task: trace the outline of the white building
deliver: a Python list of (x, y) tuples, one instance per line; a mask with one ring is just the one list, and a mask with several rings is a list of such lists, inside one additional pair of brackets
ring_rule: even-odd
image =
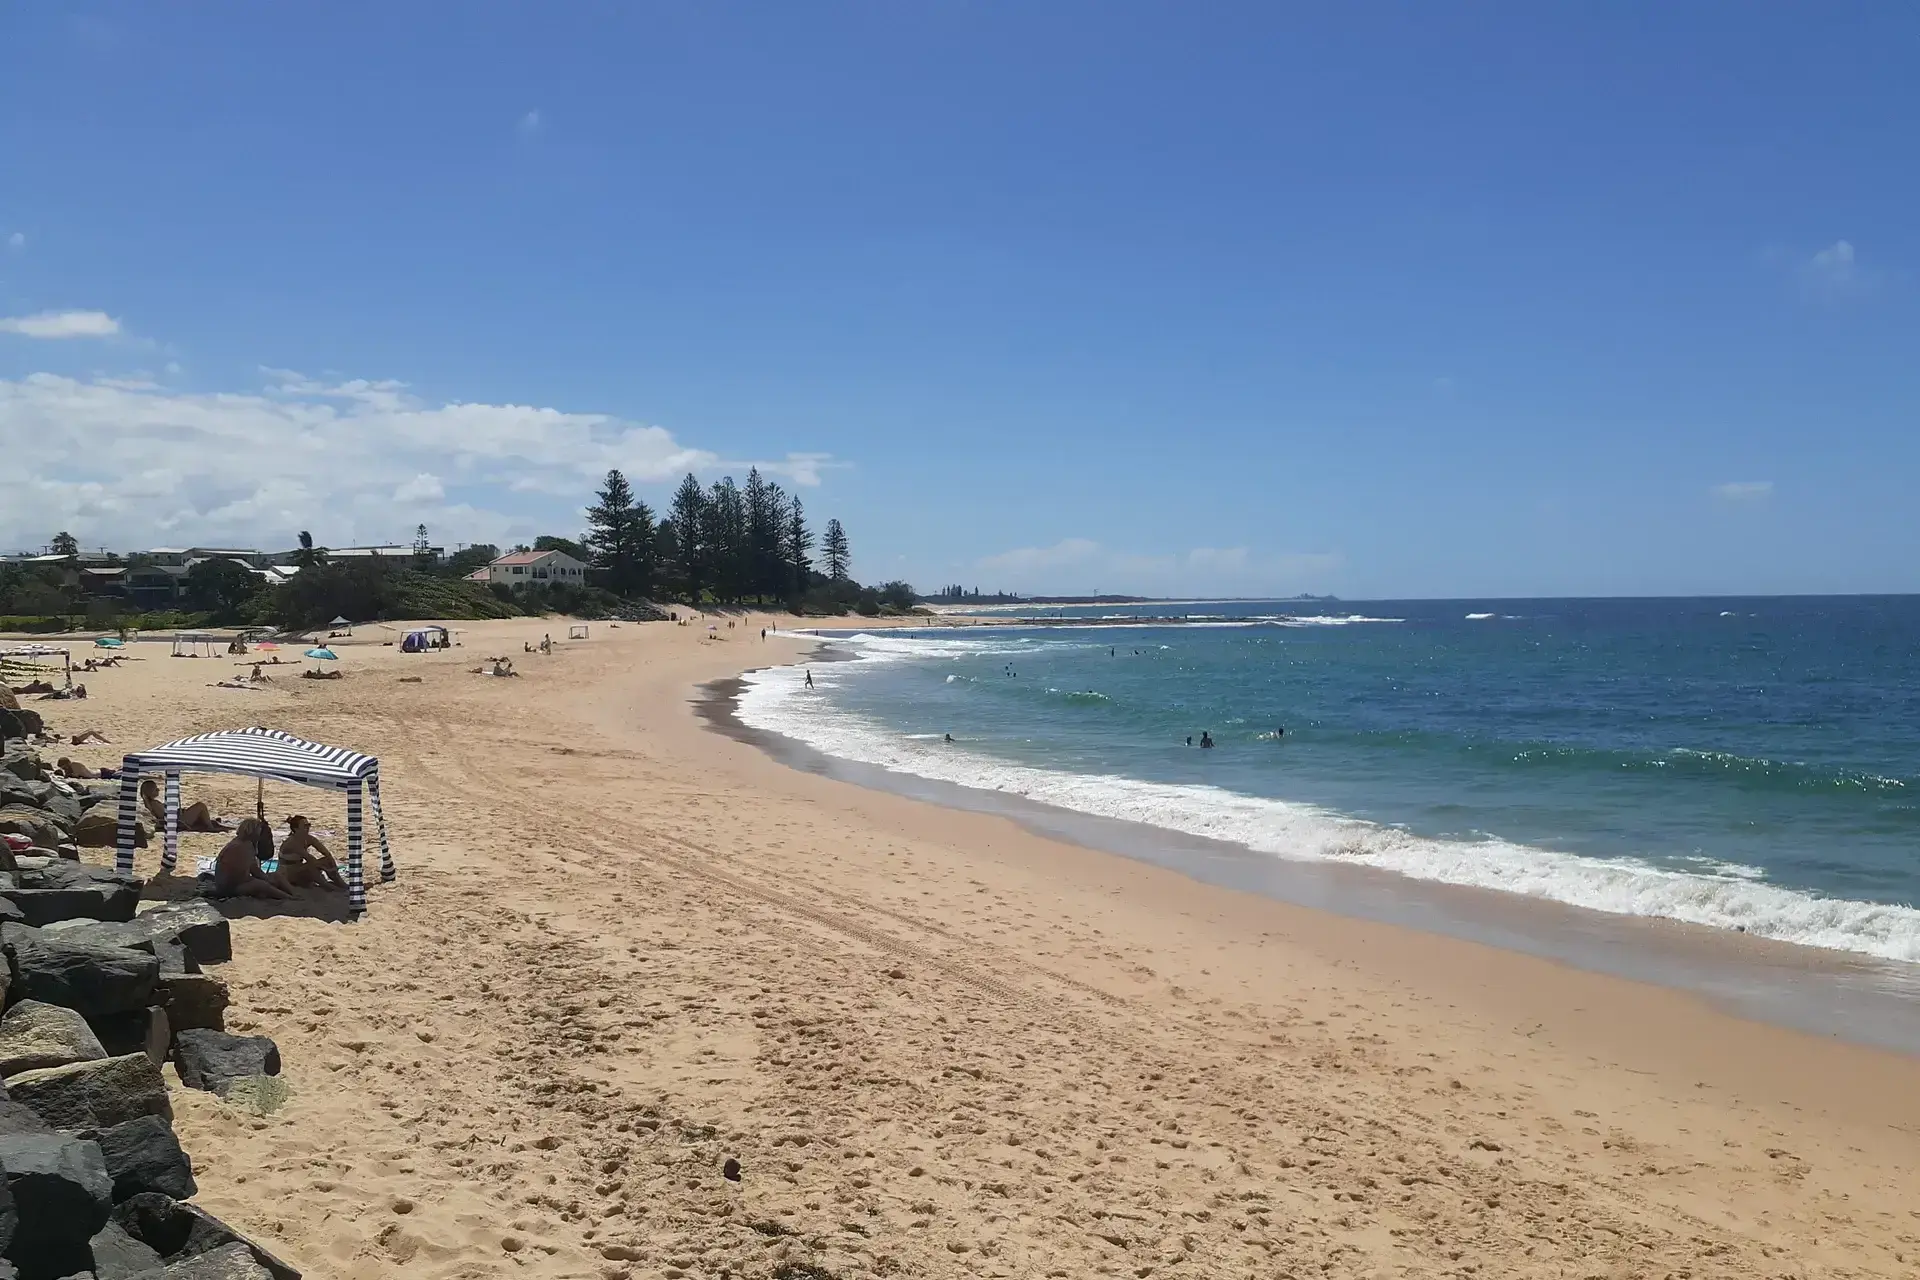
[(490, 564), (467, 575), (469, 580), (490, 583), (505, 583), (510, 586), (534, 582), (551, 583), (567, 583), (577, 586), (585, 585), (589, 566), (561, 551), (548, 550), (511, 553), (495, 559)]

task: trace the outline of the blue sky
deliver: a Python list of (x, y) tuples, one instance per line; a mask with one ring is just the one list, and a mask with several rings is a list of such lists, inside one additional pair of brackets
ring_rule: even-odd
[(759, 461), (851, 531), (860, 575), (1057, 591), (1336, 592), (1345, 596), (1920, 590), (1916, 505), (1920, 235), (1911, 139), (1920, 120), (1919, 13), (1894, 6), (879, 4), (9, 6), (0, 17), (0, 470), (25, 478), (0, 505), (0, 547), (36, 545), (66, 527), (91, 546), (224, 541), (277, 546), (305, 526), (334, 544), (401, 537), (422, 519), (446, 542), (575, 532), (595, 473), (622, 464), (656, 501), (688, 465), (711, 477)]

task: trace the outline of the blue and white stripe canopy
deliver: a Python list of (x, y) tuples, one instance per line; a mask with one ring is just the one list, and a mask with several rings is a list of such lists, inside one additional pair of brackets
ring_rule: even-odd
[(380, 849), (382, 882), (392, 881), (396, 875), (381, 804), (378, 759), (363, 753), (312, 742), (283, 731), (258, 727), (199, 734), (123, 757), (117, 819), (117, 865), (122, 872), (133, 871), (138, 805), (138, 782), (144, 774), (164, 777), (163, 870), (173, 872), (178, 856), (179, 777), (184, 772), (228, 773), (346, 792), (348, 828), (347, 878), (350, 913), (357, 918), (366, 911), (363, 865), (363, 801), (371, 807)]
[(377, 758), (344, 748), (315, 743), (275, 729), (247, 728), (199, 734), (126, 756), (124, 763), (127, 770), (150, 774), (174, 772), (211, 772), (234, 773), (303, 785), (349, 789), (378, 774)]

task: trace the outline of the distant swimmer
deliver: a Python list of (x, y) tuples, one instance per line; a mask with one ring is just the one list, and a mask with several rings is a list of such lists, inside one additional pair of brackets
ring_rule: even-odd
[(944, 741), (950, 744), (954, 742), (953, 736), (949, 732), (944, 735)]
[(1215, 744), (1208, 731), (1203, 731), (1199, 746), (1203, 749), (1212, 749)]
[(1185, 746), (1191, 747), (1194, 745), (1192, 737), (1190, 735), (1185, 738)]
[(805, 687), (811, 689), (815, 686), (811, 675), (810, 667), (805, 674)]

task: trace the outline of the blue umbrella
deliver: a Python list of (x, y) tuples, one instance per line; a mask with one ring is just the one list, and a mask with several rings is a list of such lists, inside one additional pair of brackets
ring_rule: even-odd
[(316, 647), (306, 651), (304, 656), (317, 660), (330, 661), (337, 660), (337, 655), (329, 649), (324, 647)]

